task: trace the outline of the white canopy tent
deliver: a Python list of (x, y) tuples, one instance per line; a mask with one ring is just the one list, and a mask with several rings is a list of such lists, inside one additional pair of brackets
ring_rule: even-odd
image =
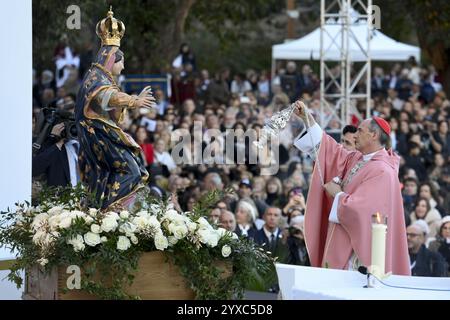
[[(370, 79), (371, 67), (371, 61), (407, 61), (412, 55), (419, 63), (421, 51), (419, 47), (399, 42), (385, 35), (377, 29), (371, 29), (367, 21), (371, 18), (364, 17), (350, 7), (350, 10), (342, 10), (337, 13), (324, 12), (321, 26), (310, 33), (299, 39), (272, 46), (272, 80), (275, 76), (276, 60), (313, 60), (320, 61), (321, 67), (321, 77), (325, 77), (326, 72), (340, 90), (335, 94), (326, 95), (326, 88), (322, 88), (325, 82), (321, 82), (321, 110), (325, 106), (335, 114), (341, 107), (341, 125), (348, 123), (352, 104), (353, 110), (360, 119), (359, 113), (354, 107), (356, 99), (367, 99), (366, 113), (368, 118), (370, 111), (370, 80), (366, 79), (367, 90), (365, 94), (353, 93), (353, 90), (360, 79), (365, 76)], [(341, 71), (339, 84), (330, 72), (326, 62), (335, 62), (341, 62)], [(358, 75), (352, 80), (346, 66), (351, 66), (352, 62), (361, 62), (363, 66), (354, 68)], [(337, 21), (334, 17), (326, 20), (327, 16), (341, 16)], [(340, 8), (345, 7), (341, 3)], [(330, 102), (334, 107), (330, 108)]]
[[(418, 47), (399, 42), (387, 36), (375, 29), (373, 30), (370, 42), (370, 59), (378, 61), (406, 61), (410, 56), (414, 56), (416, 61), (420, 61), (420, 48)], [(278, 60), (320, 60), (320, 27), (312, 32), (299, 39), (285, 43), (272, 46), (272, 57), (273, 61)], [(337, 61), (341, 60), (341, 26), (336, 24), (326, 24), (324, 35), (324, 50), (325, 54), (324, 59), (330, 61)], [(356, 62), (361, 61), (366, 61), (367, 57), (361, 52), (358, 43), (363, 45), (362, 49), (365, 51), (367, 32), (367, 22), (350, 26), (354, 36), (359, 40), (358, 42), (351, 36), (349, 40), (349, 49), (351, 60)]]

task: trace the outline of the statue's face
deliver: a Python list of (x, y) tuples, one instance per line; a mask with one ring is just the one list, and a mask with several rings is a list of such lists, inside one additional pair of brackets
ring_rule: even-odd
[(119, 76), (124, 68), (124, 59), (122, 58), (121, 60), (115, 63), (114, 64), (112, 70), (112, 74), (115, 76)]

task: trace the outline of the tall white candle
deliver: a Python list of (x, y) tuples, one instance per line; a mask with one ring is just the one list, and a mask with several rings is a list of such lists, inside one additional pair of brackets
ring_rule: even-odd
[(381, 217), (378, 212), (376, 221), (372, 223), (372, 233), (371, 256), (371, 273), (377, 277), (382, 278), (385, 274), (385, 264), (386, 242), (386, 236), (387, 226), (381, 222)]

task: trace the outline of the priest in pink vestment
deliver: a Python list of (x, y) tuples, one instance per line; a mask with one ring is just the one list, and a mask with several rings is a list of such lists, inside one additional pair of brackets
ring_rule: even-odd
[[(372, 215), (378, 212), (387, 219), (387, 225), (385, 271), (399, 275), (410, 275), (410, 268), (403, 208), (400, 184), (398, 178), (399, 158), (389, 147), (390, 125), (383, 119), (376, 117), (364, 120), (359, 126), (355, 138), (357, 151), (348, 151), (322, 130), (311, 115), (308, 115), (310, 126), (295, 142), (295, 146), (315, 159), (315, 166), (307, 200), (307, 206), (305, 216), (305, 241), (312, 266), (355, 270), (361, 265), (368, 267), (371, 265), (371, 237)], [(307, 124), (307, 112), (304, 103), (297, 100), (295, 113)]]

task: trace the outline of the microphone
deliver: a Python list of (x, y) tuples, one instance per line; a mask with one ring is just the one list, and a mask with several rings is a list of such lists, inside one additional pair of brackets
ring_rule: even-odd
[(367, 284), (363, 287), (366, 288), (372, 288), (373, 286), (373, 285), (370, 280), (370, 276), (372, 275), (368, 270), (368, 268), (364, 266), (359, 266), (358, 268), (358, 272), (364, 275), (367, 275)]
[(370, 273), (368, 272), (368, 268), (364, 266), (359, 266), (358, 268), (358, 272), (359, 272), (364, 275), (369, 275)]
[(357, 270), (358, 270), (358, 272), (364, 275), (367, 275), (367, 284), (362, 287), (367, 288), (374, 288), (374, 279), (376, 280), (383, 285), (387, 287), (393, 288), (406, 289), (417, 290), (432, 291), (449, 292), (450, 290), (450, 289), (425, 288), (411, 287), (401, 286), (391, 285), (384, 282), (376, 276), (369, 272), (368, 268), (364, 266), (359, 266)]

